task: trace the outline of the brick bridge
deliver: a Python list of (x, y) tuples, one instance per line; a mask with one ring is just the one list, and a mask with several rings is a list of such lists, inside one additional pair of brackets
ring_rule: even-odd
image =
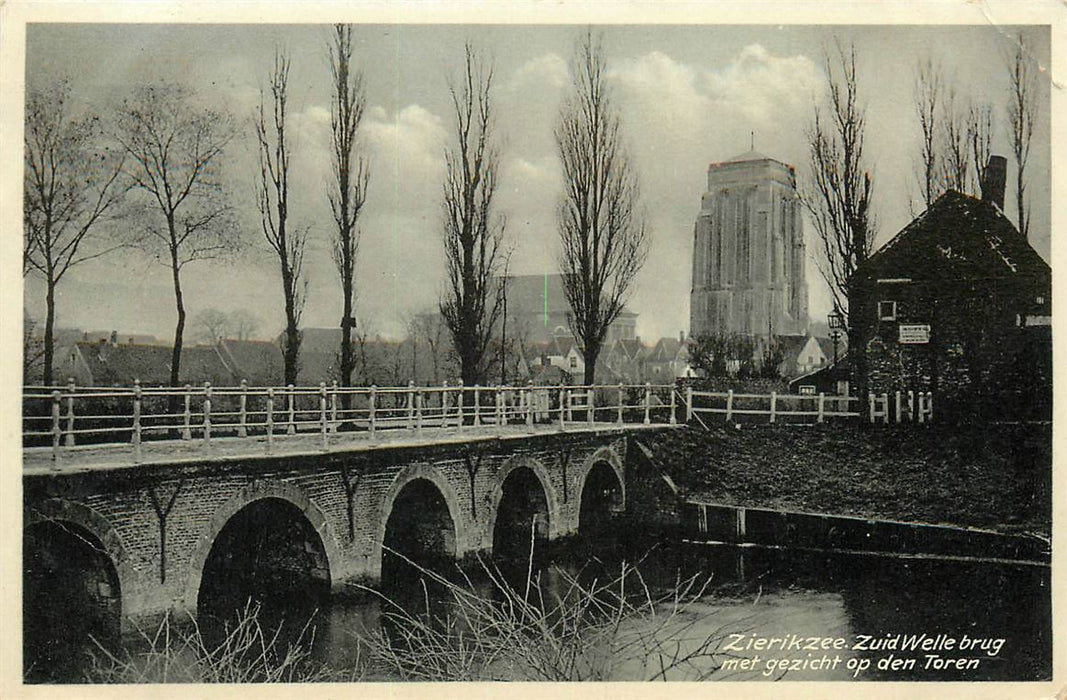
[(325, 590), (350, 581), (378, 582), (382, 574), (383, 554), (394, 548), (414, 555), (426, 552), (457, 558), (511, 546), (523, 532), (551, 540), (580, 531), (602, 516), (625, 507), (627, 436), (639, 431), (670, 429), (653, 425), (612, 425), (600, 423), (563, 430), (550, 426), (488, 428), (436, 435), (432, 441), (416, 433), (375, 441), (343, 437), (324, 448), (310, 436), (292, 436), (268, 455), (250, 438), (215, 439), (209, 449), (168, 440), (148, 445), (135, 463), (116, 456), (115, 448), (85, 446), (68, 451), (57, 463), (46, 452), (24, 451), (24, 579), (28, 596), (41, 587), (62, 587), (65, 604), (80, 596), (84, 605), (123, 626), (173, 610), (198, 613), (212, 588), (236, 580), (290, 580), (290, 585), (319, 585)]

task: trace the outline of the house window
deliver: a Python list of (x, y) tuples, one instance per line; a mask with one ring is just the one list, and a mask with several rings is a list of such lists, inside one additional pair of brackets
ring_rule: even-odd
[(1044, 296), (1037, 296), (1036, 299), (1036, 303), (1039, 304), (1043, 304), (1045, 301)]
[(577, 366), (577, 359), (576, 357), (572, 355), (569, 359), (569, 367), (574, 370)]
[(879, 301), (878, 311), (879, 313), (879, 320), (886, 321), (894, 321), (897, 317), (897, 305), (896, 301)]
[(813, 385), (800, 385), (799, 388), (799, 395), (814, 395), (816, 387)]

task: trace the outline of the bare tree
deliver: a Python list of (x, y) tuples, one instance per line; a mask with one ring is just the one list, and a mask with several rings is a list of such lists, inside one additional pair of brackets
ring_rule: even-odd
[(943, 76), (939, 66), (935, 66), (932, 60), (928, 58), (919, 63), (916, 74), (914, 92), (917, 114), (921, 131), (920, 165), (918, 179), (926, 209), (930, 206), (940, 193), (940, 189), (937, 178), (940, 169), (938, 137), (939, 133), (937, 123), (941, 113), (942, 88)]
[(845, 320), (851, 348), (862, 348), (856, 337), (857, 327), (848, 317), (850, 282), (855, 269), (872, 253), (873, 223), (870, 210), (872, 182), (863, 158), (865, 119), (865, 111), (858, 98), (855, 46), (845, 48), (837, 44), (834, 60), (827, 54), (825, 66), (829, 81), (829, 105), (815, 105), (813, 124), (808, 132), (811, 179), (811, 187), (802, 192), (802, 200), (809, 213), (823, 254), (818, 266), (830, 290), (834, 308)]
[[(340, 353), (340, 385), (346, 387), (351, 386), (355, 359), (352, 344), (352, 333), (355, 322), (354, 310), (355, 294), (355, 266), (360, 234), (357, 224), (358, 218), (364, 204), (369, 183), (369, 168), (367, 159), (360, 152), (357, 140), (359, 128), (365, 107), (365, 96), (362, 73), (352, 68), (352, 26), (339, 24), (334, 27), (333, 42), (329, 50), (333, 90), (331, 122), (332, 134), (334, 181), (331, 185), (328, 194), (333, 216), (337, 229), (333, 247), (333, 255), (341, 281), (343, 299), (342, 334)], [(348, 394), (342, 394), (342, 404), (345, 409), (349, 408), (351, 399)]]
[(968, 117), (959, 106), (955, 88), (949, 87), (945, 91), (942, 103), (943, 114), (941, 119), (942, 141), (942, 154), (940, 160), (941, 181), (944, 189), (952, 189), (962, 193), (967, 193), (970, 170), (971, 146), (968, 133)]
[(605, 79), (606, 65), (600, 38), (587, 31), (578, 45), (572, 63), (572, 93), (563, 105), (554, 133), (563, 169), (564, 192), (557, 215), (562, 249), (559, 260), (565, 295), (570, 306), (568, 322), (585, 359), (584, 383), (594, 383), (596, 363), (608, 329), (622, 310), (633, 283), (647, 256), (648, 238), (644, 221), (638, 210), (640, 191), (635, 168), (623, 144), (620, 132), (620, 114)]
[(214, 345), (230, 336), (232, 331), (231, 317), (227, 313), (215, 308), (205, 308), (194, 314), (191, 320), (196, 340)]
[(1011, 130), (1012, 148), (1016, 166), (1016, 197), (1018, 216), (1018, 227), (1023, 236), (1028, 238), (1030, 220), (1029, 207), (1025, 193), (1026, 185), (1025, 169), (1027, 165), (1036, 117), (1035, 101), (1036, 97), (1035, 75), (1033, 61), (1029, 47), (1020, 33), (1012, 54), (1009, 59), (1010, 99), (1007, 112)]
[(448, 277), (448, 286), (440, 304), (441, 313), (451, 334), (459, 361), (461, 380), (468, 385), (479, 383), (485, 379), (487, 350), (500, 310), (500, 298), (493, 288), (500, 264), (505, 221), (494, 209), (494, 197), (498, 182), (499, 155), (493, 139), (494, 117), (492, 97), (493, 67), (477, 56), (470, 44), (465, 44), (464, 70), (458, 81), (450, 81), (449, 90), (452, 102), (456, 141), (445, 153), (446, 171), (443, 192), (443, 239)]
[(233, 122), (227, 115), (210, 108), (198, 106), (187, 89), (176, 84), (154, 83), (139, 88), (122, 103), (116, 118), (115, 135), (127, 155), (124, 169), (134, 189), (142, 193), (144, 202), (142, 227), (135, 235), (135, 243), (170, 268), (177, 315), (170, 375), (170, 385), (179, 385), (181, 355), (186, 317), (180, 273), (188, 263), (232, 254), (239, 246), (239, 233), (232, 219), (231, 210), (220, 181), (219, 168), (225, 148), (234, 136)]
[(283, 346), (284, 382), (288, 385), (297, 383), (301, 335), (299, 324), (306, 299), (307, 283), (303, 268), (304, 254), (309, 228), (290, 227), (289, 212), (290, 149), (286, 139), (288, 83), (291, 59), (284, 52), (276, 51), (273, 69), (269, 79), (271, 112), (268, 118), (267, 96), (262, 94), (255, 123), (255, 130), (259, 148), (259, 180), (258, 201), (263, 235), (278, 259), (282, 283), (286, 318)]
[(121, 156), (100, 145), (99, 119), (93, 115), (78, 118), (71, 114), (69, 84), (63, 82), (47, 89), (28, 91), (26, 103), (24, 170), (24, 273), (37, 273), (44, 279), (46, 291), (46, 313), (43, 342), (43, 383), (52, 384), (54, 357), (55, 291), (65, 274), (79, 264), (114, 250), (115, 245), (94, 245), (99, 225), (114, 212), (125, 191), (118, 181), (122, 165)]
[(984, 181), (985, 169), (991, 155), (994, 125), (993, 120), (993, 109), (987, 104), (976, 104), (972, 103), (968, 112), (967, 136), (970, 146), (972, 169), (971, 193), (981, 195)]
[(250, 340), (257, 332), (260, 325), (259, 319), (252, 313), (244, 309), (239, 309), (234, 311), (229, 315), (230, 325), (230, 331), (235, 338), (239, 340)]

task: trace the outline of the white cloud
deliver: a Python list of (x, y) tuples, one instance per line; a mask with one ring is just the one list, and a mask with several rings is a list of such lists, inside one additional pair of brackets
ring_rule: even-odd
[(529, 60), (517, 69), (507, 86), (508, 90), (537, 89), (547, 87), (562, 88), (569, 81), (569, 71), (566, 61), (556, 53), (550, 53)]

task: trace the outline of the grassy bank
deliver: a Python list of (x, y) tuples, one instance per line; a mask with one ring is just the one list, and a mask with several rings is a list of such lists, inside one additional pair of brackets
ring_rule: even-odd
[(652, 451), (654, 463), (677, 484), (683, 496), (726, 504), (989, 528), (1010, 532), (1027, 531), (1048, 534), (1051, 530), (1051, 426), (986, 426), (970, 429), (946, 426), (875, 426), (841, 423), (812, 426), (730, 426), (716, 423), (708, 430), (698, 427), (641, 438)]

